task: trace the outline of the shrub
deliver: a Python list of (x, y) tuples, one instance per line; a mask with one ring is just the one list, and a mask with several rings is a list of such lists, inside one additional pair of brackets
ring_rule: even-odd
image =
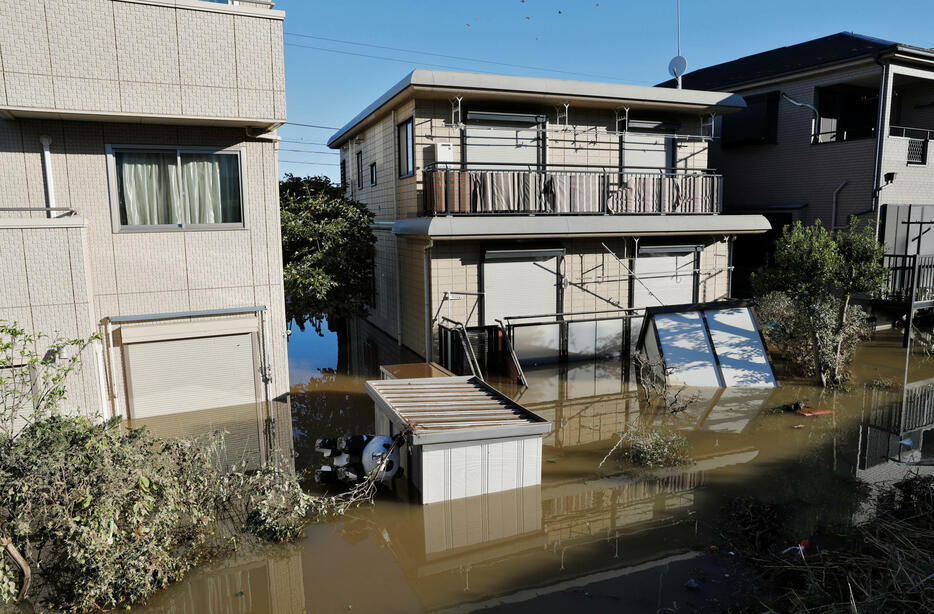
[(82, 417), (53, 417), (30, 425), (17, 436), (0, 438), (0, 524), (6, 525), (14, 542), (19, 545), (37, 576), (35, 597), (58, 610), (77, 611), (109, 609), (135, 603), (181, 577), (194, 565), (208, 557), (235, 548), (242, 530), (275, 542), (299, 536), (309, 502), (290, 473), (268, 469), (252, 474), (223, 470), (217, 461), (223, 439), (211, 436), (197, 441), (161, 441), (146, 434), (142, 429), (130, 430), (115, 422), (101, 424)]
[(630, 447), (625, 453), (626, 458), (634, 465), (650, 468), (660, 468), (684, 465), (691, 463), (690, 448), (687, 438), (682, 434), (666, 428), (657, 429), (634, 427), (629, 433)]
[[(96, 611), (129, 606), (183, 576), (194, 565), (213, 555), (233, 550), (248, 536), (274, 541), (292, 540), (301, 534), (312, 499), (301, 491), (293, 473), (274, 466), (247, 473), (244, 466), (226, 467), (223, 434), (211, 434), (195, 440), (158, 440), (141, 429), (128, 429), (117, 420), (107, 422), (86, 417), (58, 415), (60, 402), (66, 396), (65, 378), (77, 368), (77, 354), (61, 353), (64, 348), (80, 351), (89, 341), (47, 340), (0, 321), (0, 368), (0, 396), (0, 538), (10, 537), (34, 573), (30, 598), (41, 606), (72, 612)], [(0, 606), (17, 597), (18, 574), (0, 552)], [(48, 345), (52, 349), (41, 356), (33, 348)]]

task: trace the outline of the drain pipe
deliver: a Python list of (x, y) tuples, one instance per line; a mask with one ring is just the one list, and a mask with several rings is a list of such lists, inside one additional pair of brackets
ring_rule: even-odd
[(838, 210), (838, 196), (840, 192), (848, 183), (848, 180), (844, 180), (833, 192), (832, 205), (832, 229), (846, 228), (847, 224), (838, 224), (837, 220), (838, 216), (837, 214)]
[(424, 269), (425, 317), (426, 328), (425, 351), (425, 356), (426, 362), (432, 362), (433, 356), (433, 328), (431, 314), (431, 258), (430, 251), (433, 246), (433, 241), (430, 237), (427, 244), (424, 248)]
[(113, 329), (111, 318), (109, 316), (105, 321), (105, 334), (107, 342), (107, 350), (111, 385), (110, 386), (110, 391), (112, 402), (112, 409), (114, 417), (119, 415), (119, 406), (117, 385), (115, 373), (115, 365)]
[(56, 209), (51, 153), (50, 151), (51, 137), (47, 135), (41, 135), (39, 138), (43, 151), (43, 156), (42, 156), (46, 179), (45, 184), (46, 190), (47, 208), (49, 209), (48, 216), (50, 218), (59, 217), (52, 212)]

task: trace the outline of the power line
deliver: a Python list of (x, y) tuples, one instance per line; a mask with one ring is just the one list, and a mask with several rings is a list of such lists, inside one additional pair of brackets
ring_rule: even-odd
[[(358, 46), (431, 56), (464, 61), (476, 62), (494, 65), (570, 75), (609, 79), (616, 81), (620, 78), (604, 75), (600, 75), (529, 65), (509, 63), (462, 56), (458, 56), (425, 51), (402, 48), (331, 38), (293, 32), (285, 32), (286, 35)], [(294, 43), (287, 43), (293, 45)]]
[(323, 166), (341, 166), (337, 163), (329, 163), (309, 162), (305, 161), (285, 160), (280, 159), (279, 161), (280, 163), (301, 164)]
[(319, 151), (300, 149), (283, 148), (279, 148), (279, 151), (285, 151), (303, 153), (311, 154), (334, 155), (340, 155), (340, 152), (334, 151)]
[(303, 127), (324, 129), (333, 130), (339, 130), (339, 128), (335, 127), (319, 125), (303, 123), (293, 122), (283, 122), (287, 125), (299, 126)]
[(299, 139), (280, 139), (279, 143), (280, 142), (285, 143), (292, 143), (310, 145), (327, 146), (327, 143), (323, 142), (317, 142), (307, 141)]
[(288, 46), (292, 46), (302, 48), (358, 57), (388, 61), (400, 62), (411, 65), (418, 65), (455, 70), (464, 70), (464, 68), (454, 66), (430, 63), (417, 62), (413, 60), (409, 60), (382, 56), (344, 51), (295, 43), (284, 43)]

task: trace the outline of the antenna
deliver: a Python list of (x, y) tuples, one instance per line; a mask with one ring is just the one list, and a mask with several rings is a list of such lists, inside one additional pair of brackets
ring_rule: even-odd
[(687, 61), (685, 57), (681, 55), (681, 49), (680, 38), (681, 34), (680, 13), (680, 0), (676, 0), (677, 26), (677, 55), (670, 61), (668, 69), (670, 74), (677, 79), (677, 88), (681, 90), (682, 84), (682, 75), (687, 71)]

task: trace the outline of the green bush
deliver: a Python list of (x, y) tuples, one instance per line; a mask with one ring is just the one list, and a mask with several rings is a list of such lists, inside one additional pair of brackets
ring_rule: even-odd
[(194, 565), (208, 557), (235, 548), (242, 531), (278, 542), (300, 535), (309, 502), (290, 473), (269, 469), (252, 474), (221, 469), (217, 460), (222, 441), (215, 436), (196, 441), (160, 441), (139, 430), (124, 429), (118, 422), (99, 423), (80, 417), (53, 417), (29, 425), (17, 437), (0, 436), (0, 525), (5, 525), (32, 567), (37, 579), (31, 597), (56, 609), (70, 611), (109, 609), (135, 603), (181, 577)]

